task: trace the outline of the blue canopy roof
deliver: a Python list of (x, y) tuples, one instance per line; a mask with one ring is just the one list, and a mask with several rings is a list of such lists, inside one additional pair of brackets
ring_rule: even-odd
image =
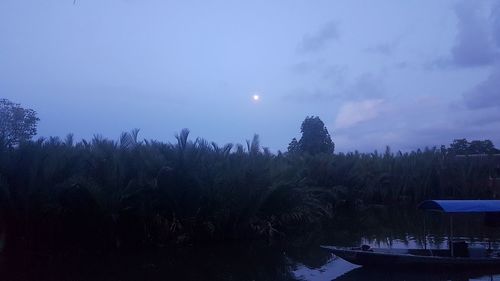
[(500, 200), (428, 200), (424, 201), (418, 205), (418, 209), (434, 211), (438, 211), (448, 213), (465, 213), (488, 212), (500, 212)]

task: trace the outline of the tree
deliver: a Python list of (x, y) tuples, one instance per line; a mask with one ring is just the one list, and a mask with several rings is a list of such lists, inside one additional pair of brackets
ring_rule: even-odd
[(298, 143), (301, 152), (307, 152), (311, 154), (326, 153), (334, 153), (334, 144), (332, 141), (328, 131), (323, 122), (319, 117), (315, 116), (308, 117), (302, 122), (301, 128), (302, 136)]
[(297, 138), (293, 138), (291, 142), (289, 143), (288, 148), (288, 152), (293, 154), (299, 152), (300, 150), (300, 148), (297, 140), (295, 139)]
[(491, 140), (484, 140), (482, 141), (478, 140), (474, 140), (470, 142), (469, 150), (470, 154), (489, 154), (496, 153), (496, 150)]
[(469, 142), (465, 139), (455, 139), (451, 145), (450, 143), (450, 151), (456, 154), (468, 154), (469, 150)]
[(469, 142), (465, 139), (455, 139), (452, 144), (451, 143), (449, 148), (450, 152), (457, 154), (487, 154), (498, 153), (498, 150), (494, 146), (491, 140), (474, 140)]
[(14, 103), (6, 99), (0, 99), (0, 141), (7, 146), (11, 146), (19, 144), (20, 142), (30, 140), (37, 132), (37, 124), (40, 119), (37, 117), (37, 113), (31, 109), (26, 109), (20, 106), (20, 104)]

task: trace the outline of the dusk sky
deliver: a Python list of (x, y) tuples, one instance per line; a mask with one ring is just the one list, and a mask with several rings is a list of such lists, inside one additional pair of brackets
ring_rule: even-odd
[(455, 138), (490, 139), (500, 147), (500, 1), (421, 1), (292, 1), (254, 0), (250, 1), (82, 0), (0, 0), (0, 96), (36, 110), (40, 118), (38, 136), (61, 136), (74, 132), (75, 137), (88, 139), (97, 134), (117, 140), (121, 132), (139, 128), (141, 138), (173, 142), (174, 135), (183, 128), (190, 128), (192, 138), (199, 137), (219, 143), (243, 143), (255, 133), (260, 135), (262, 145), (274, 151), (285, 150), (292, 137), (300, 138), (300, 125), (306, 116), (319, 116), (325, 123), (339, 152), (383, 150), (387, 144), (394, 150), (408, 150), (451, 143)]

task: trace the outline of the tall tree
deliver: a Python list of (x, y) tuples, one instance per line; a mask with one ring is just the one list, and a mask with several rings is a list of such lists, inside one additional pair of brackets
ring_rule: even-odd
[(326, 127), (323, 122), (319, 117), (315, 116), (309, 116), (302, 122), (301, 128), (302, 136), (298, 143), (301, 152), (306, 152), (311, 154), (326, 153), (334, 153), (334, 144), (331, 139), (330, 135)]
[(287, 149), (289, 153), (296, 153), (300, 151), (300, 148), (297, 140), (295, 139), (297, 138), (293, 138), (291, 142), (289, 144)]
[(450, 149), (449, 147), (450, 152), (457, 154), (468, 154), (469, 152), (469, 148), (470, 144), (469, 143), (466, 139), (455, 139), (451, 145), (450, 143)]
[(474, 140), (469, 142), (465, 139), (455, 139), (450, 146), (449, 151), (456, 154), (488, 154), (497, 153), (500, 151), (495, 148), (491, 140)]
[(6, 99), (0, 99), (0, 140), (4, 145), (11, 146), (18, 144), (23, 141), (30, 140), (37, 132), (37, 124), (39, 120), (35, 111), (31, 109), (26, 109), (20, 106), (20, 104), (14, 103)]
[(469, 151), (472, 154), (487, 154), (496, 153), (497, 151), (494, 146), (491, 140), (482, 140), (484, 141), (478, 140), (474, 140), (470, 142)]

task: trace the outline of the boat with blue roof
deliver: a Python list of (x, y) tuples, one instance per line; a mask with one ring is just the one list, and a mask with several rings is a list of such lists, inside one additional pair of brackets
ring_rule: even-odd
[(498, 214), (500, 214), (500, 200), (428, 200), (418, 204), (418, 209), (426, 211), (441, 212), (450, 214), (450, 247), (447, 249), (404, 249), (382, 248), (373, 248), (367, 245), (363, 245), (359, 247), (350, 248), (330, 246), (320, 246), (335, 255), (351, 263), (367, 267), (389, 267), (394, 269), (403, 268), (420, 268), (435, 269), (452, 268), (457, 269), (498, 268), (500, 271), (500, 251), (491, 247), (490, 243), (488, 248), (483, 245), (472, 245), (464, 241), (458, 241), (453, 239), (453, 215), (462, 213), (484, 213), (494, 218), (498, 218)]

